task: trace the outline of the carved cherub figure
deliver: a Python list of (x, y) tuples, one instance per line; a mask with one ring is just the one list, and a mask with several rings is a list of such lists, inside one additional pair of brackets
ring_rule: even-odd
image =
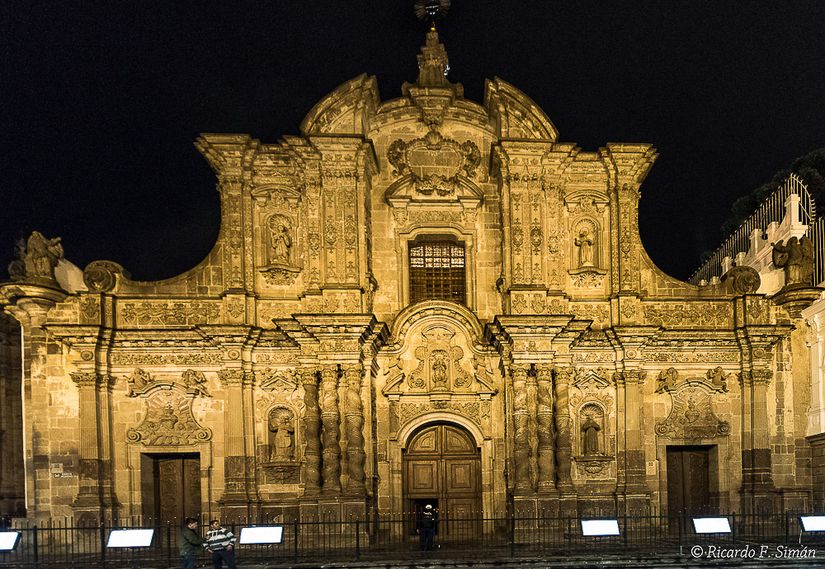
[(25, 242), (21, 240), (17, 242), (16, 251), (18, 258), (9, 265), (9, 274), (13, 280), (23, 280), (27, 278), (55, 279), (55, 268), (62, 257), (64, 253), (60, 237), (47, 239), (39, 231), (34, 231)]

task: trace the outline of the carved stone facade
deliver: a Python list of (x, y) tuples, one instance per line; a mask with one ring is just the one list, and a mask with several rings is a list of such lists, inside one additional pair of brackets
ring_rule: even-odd
[[(766, 506), (805, 509), (811, 505), (812, 479), (805, 421), (811, 399), (805, 331), (797, 313), (744, 285), (695, 287), (664, 275), (648, 259), (638, 235), (637, 208), (642, 183), (657, 154), (649, 144), (610, 144), (592, 153), (559, 139), (553, 123), (525, 94), (498, 78), (487, 82), (483, 105), (464, 99), (462, 87), (446, 80), (446, 52), (432, 30), (423, 49), (418, 82), (404, 85), (402, 98), (382, 102), (373, 77), (360, 76), (342, 85), (314, 107), (300, 125), (300, 134), (269, 145), (242, 134), (204, 134), (196, 143), (216, 174), (223, 215), (219, 239), (207, 260), (181, 276), (157, 282), (134, 282), (118, 263), (96, 260), (82, 272), (67, 267), (59, 241), (36, 235), (21, 247), (10, 282), (0, 285), (0, 302), (11, 317), (0, 322), (0, 434), (4, 459), (0, 473), (0, 513), (51, 516), (147, 515), (152, 465), (167, 456), (197, 461), (195, 485), (203, 514), (284, 517), (395, 515), (413, 508), (418, 499), (452, 499), (443, 487), (427, 494), (412, 482), (411, 452), (422, 469), (428, 453), (460, 454), (466, 502), (486, 516), (503, 515), (513, 503), (521, 512), (664, 511), (671, 507), (669, 455), (687, 447), (712, 455), (710, 505), (726, 511)], [(410, 243), (443, 238), (464, 248), (465, 303), (434, 299), (410, 304)], [(434, 430), (418, 449), (407, 448), (415, 436), (435, 424), (455, 430)]]

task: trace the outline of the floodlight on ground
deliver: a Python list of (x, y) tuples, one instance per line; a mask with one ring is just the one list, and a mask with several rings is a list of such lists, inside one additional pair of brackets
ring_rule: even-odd
[(16, 547), (19, 542), (21, 536), (21, 532), (13, 531), (0, 531), (0, 551), (3, 552), (13, 551)]
[(620, 535), (619, 525), (617, 519), (600, 519), (596, 520), (581, 520), (582, 536), (616, 536)]
[(825, 532), (825, 516), (800, 516), (800, 521), (803, 531), (808, 532)]
[(692, 518), (695, 534), (729, 534), (732, 532), (729, 520), (725, 517), (710, 517), (706, 518)]
[(110, 531), (106, 547), (109, 548), (133, 548), (150, 547), (153, 538), (154, 529), (118, 529)]
[(245, 527), (241, 529), (239, 543), (248, 545), (257, 544), (281, 544), (283, 537), (283, 526), (257, 526), (255, 527)]

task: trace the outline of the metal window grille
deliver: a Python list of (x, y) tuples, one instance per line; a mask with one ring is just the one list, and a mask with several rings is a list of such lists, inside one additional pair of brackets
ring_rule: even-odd
[(464, 244), (446, 241), (431, 241), (433, 242), (412, 243), (409, 249), (410, 283), (410, 295), (412, 303), (424, 300), (439, 299), (452, 301), (464, 304), (466, 300), (465, 257)]

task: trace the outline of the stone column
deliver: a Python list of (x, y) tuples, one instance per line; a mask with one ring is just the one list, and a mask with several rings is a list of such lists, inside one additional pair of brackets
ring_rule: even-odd
[[(643, 438), (642, 427), (644, 406), (643, 385), (646, 373), (640, 370), (626, 370), (623, 375), (625, 386), (625, 391), (624, 395), (626, 444), (624, 465), (626, 489), (627, 493), (639, 494), (647, 492), (646, 482), (645, 453), (643, 445)], [(631, 509), (640, 508), (639, 504), (630, 503)]]
[(359, 363), (354, 364), (347, 364), (344, 369), (344, 378), (347, 386), (346, 395), (345, 420), (347, 439), (347, 465), (349, 478), (347, 494), (361, 496), (366, 493), (365, 482), (365, 439), (363, 434), (364, 420), (364, 410), (361, 395), (361, 389), (363, 373), (363, 366)]
[(571, 457), (572, 451), (570, 429), (569, 398), (569, 386), (573, 368), (567, 367), (557, 367), (555, 371), (556, 380), (555, 391), (555, 407), (556, 441), (556, 453), (558, 485), (558, 490), (572, 491), (571, 468)]
[(321, 409), (322, 431), (321, 438), (323, 450), (323, 494), (328, 495), (337, 495), (341, 493), (340, 470), (340, 447), (339, 443), (340, 431), (340, 423), (338, 399), (338, 370), (336, 365), (326, 365), (321, 368)]
[[(101, 488), (104, 483), (104, 476), (102, 464), (99, 454), (99, 443), (102, 439), (100, 431), (105, 415), (101, 414), (100, 421), (98, 417), (99, 410), (98, 387), (100, 380), (108, 384), (107, 377), (99, 378), (97, 373), (93, 371), (71, 373), (70, 377), (78, 388), (79, 404), (78, 408), (80, 428), (79, 451), (79, 490), (72, 507), (79, 513), (82, 512), (92, 516), (95, 520), (99, 521), (103, 508), (101, 501)], [(88, 520), (88, 516), (82, 518)]]
[(22, 400), (22, 371), (20, 357), (20, 327), (10, 318), (0, 312), (0, 457), (0, 516), (16, 516), (24, 514), (24, 472)]
[(304, 454), (303, 477), (305, 489), (305, 496), (315, 496), (320, 492), (321, 474), (320, 411), (318, 401), (318, 381), (316, 369), (308, 367), (300, 370), (300, 375), (304, 390), (304, 399), (305, 411), (303, 419), (304, 433), (306, 444)]
[(555, 489), (555, 458), (553, 444), (554, 436), (553, 417), (552, 368), (548, 365), (540, 365), (537, 370), (537, 438), (538, 492), (547, 492)]
[(224, 369), (219, 372), (219, 377), (226, 388), (225, 413), (225, 441), (224, 464), (225, 490), (221, 501), (227, 506), (246, 506), (245, 470), (245, 454), (243, 420), (243, 395), (242, 384), (245, 373), (240, 369)]
[(516, 491), (523, 493), (532, 490), (530, 472), (530, 460), (529, 413), (528, 404), (527, 381), (529, 366), (525, 364), (514, 364), (511, 368), (513, 383), (514, 440), (514, 479)]
[(750, 428), (744, 432), (742, 454), (742, 480), (743, 492), (747, 499), (743, 507), (748, 512), (774, 507), (773, 499), (769, 494), (774, 488), (771, 467), (771, 452), (767, 408), (767, 390), (773, 373), (765, 368), (742, 372), (742, 410), (745, 426)]

